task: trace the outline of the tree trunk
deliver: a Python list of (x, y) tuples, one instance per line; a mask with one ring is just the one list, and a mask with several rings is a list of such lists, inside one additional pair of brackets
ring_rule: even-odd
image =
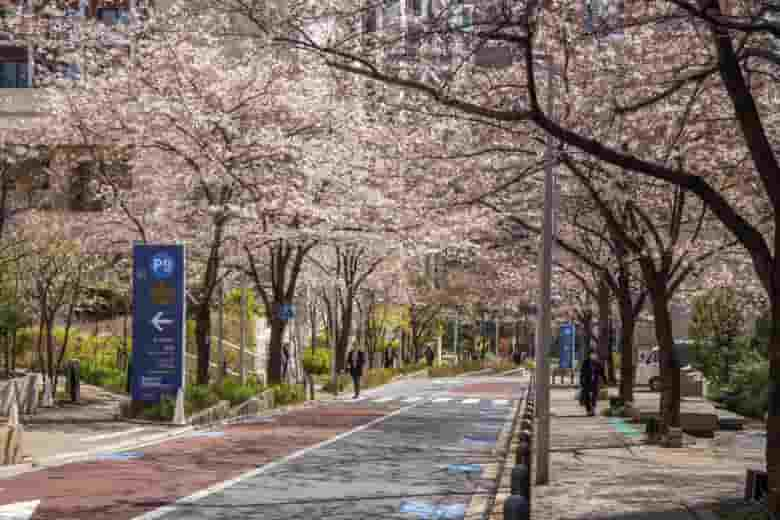
[(197, 385), (207, 385), (209, 382), (209, 375), (211, 348), (210, 350), (211, 327), (211, 319), (210, 314), (209, 299), (205, 298), (203, 302), (198, 307), (195, 318), (195, 332), (198, 357), (197, 368)]
[(353, 311), (352, 307), (354, 296), (348, 291), (345, 295), (345, 300), (342, 308), (343, 314), (337, 336), (338, 341), (336, 347), (336, 369), (340, 372), (346, 369), (346, 356), (349, 344), (349, 340), (352, 332), (352, 317)]
[(656, 336), (660, 351), (660, 368), (662, 383), (662, 389), (660, 409), (664, 432), (670, 427), (680, 427), (680, 367), (675, 361), (673, 353), (674, 341), (671, 316), (669, 309), (669, 298), (666, 293), (665, 281), (657, 279), (648, 285), (652, 302)]
[(50, 380), (54, 381), (56, 377), (55, 362), (55, 354), (54, 349), (55, 349), (53, 332), (54, 324), (53, 316), (52, 319), (48, 320), (46, 331), (47, 335), (46, 344), (47, 366), (47, 373)]
[(621, 323), (621, 332), (620, 336), (621, 348), (621, 366), (620, 397), (625, 402), (633, 402), (633, 393), (635, 377), (634, 350), (633, 342), (634, 338), (635, 322), (629, 294), (629, 299), (619, 303), (619, 307)]
[(780, 511), (780, 397), (778, 385), (780, 381), (780, 282), (780, 269), (775, 266), (775, 275), (774, 294), (770, 294), (770, 310), (771, 316), (769, 346), (768, 344), (770, 377), (769, 381), (769, 404), (767, 414), (767, 437), (765, 457), (768, 476), (768, 504), (769, 510), (775, 512)]
[(17, 343), (18, 333), (18, 329), (14, 328), (12, 333), (11, 340), (11, 371), (15, 373), (16, 367)]
[[(609, 287), (603, 279), (599, 284), (598, 295), (598, 301), (599, 321), (598, 326), (599, 330), (598, 341), (598, 355), (605, 367), (609, 367), (612, 363), (609, 341), (609, 320), (611, 311), (610, 306), (610, 297)], [(615, 381), (610, 380), (610, 384)]]
[(268, 377), (268, 385), (274, 385), (282, 383), (282, 344), (287, 322), (275, 316), (270, 317), (271, 333), (269, 344), (269, 351), (267, 371)]

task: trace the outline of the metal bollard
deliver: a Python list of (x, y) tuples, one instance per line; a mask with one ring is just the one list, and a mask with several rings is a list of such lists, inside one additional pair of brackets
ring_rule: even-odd
[(523, 442), (517, 447), (516, 453), (516, 459), (515, 463), (519, 465), (522, 464), (529, 465), (531, 452), (529, 443)]
[(504, 502), (504, 520), (530, 520), (530, 505), (529, 501), (526, 497), (511, 495)]
[(530, 471), (528, 466), (521, 464), (522, 465), (517, 465), (512, 468), (511, 477), (511, 495), (520, 495), (529, 498), (530, 492)]

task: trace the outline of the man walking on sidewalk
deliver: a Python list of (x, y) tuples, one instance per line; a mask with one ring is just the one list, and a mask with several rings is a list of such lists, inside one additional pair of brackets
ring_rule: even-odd
[(426, 351), (425, 350), (425, 355), (428, 367), (432, 367), (434, 361), (435, 355), (430, 345), (428, 345)]
[(595, 351), (590, 353), (590, 357), (583, 362), (580, 373), (581, 399), (588, 412), (588, 415), (595, 416), (601, 380), (607, 385), (604, 367)]
[(347, 359), (347, 366), (350, 372), (352, 378), (355, 391), (353, 398), (358, 398), (360, 391), (360, 379), (362, 375), (363, 366), (365, 365), (365, 354), (361, 349), (356, 350), (354, 349), (349, 352)]

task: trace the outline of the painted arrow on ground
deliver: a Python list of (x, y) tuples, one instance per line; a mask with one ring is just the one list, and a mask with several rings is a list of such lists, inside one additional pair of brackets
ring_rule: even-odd
[(164, 312), (160, 311), (152, 318), (151, 323), (159, 332), (163, 331), (162, 325), (168, 325), (173, 323), (173, 320), (167, 319), (162, 318)]
[(29, 520), (32, 516), (40, 503), (40, 500), (32, 500), (34, 501), (19, 502), (11, 504), (0, 506), (0, 520)]

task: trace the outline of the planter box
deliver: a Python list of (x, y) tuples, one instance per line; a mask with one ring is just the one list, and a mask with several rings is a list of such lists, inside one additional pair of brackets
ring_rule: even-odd
[(0, 429), (0, 465), (12, 465), (21, 463), (23, 455), (22, 450), (23, 428), (20, 426), (13, 427), (9, 426), (2, 426)]

